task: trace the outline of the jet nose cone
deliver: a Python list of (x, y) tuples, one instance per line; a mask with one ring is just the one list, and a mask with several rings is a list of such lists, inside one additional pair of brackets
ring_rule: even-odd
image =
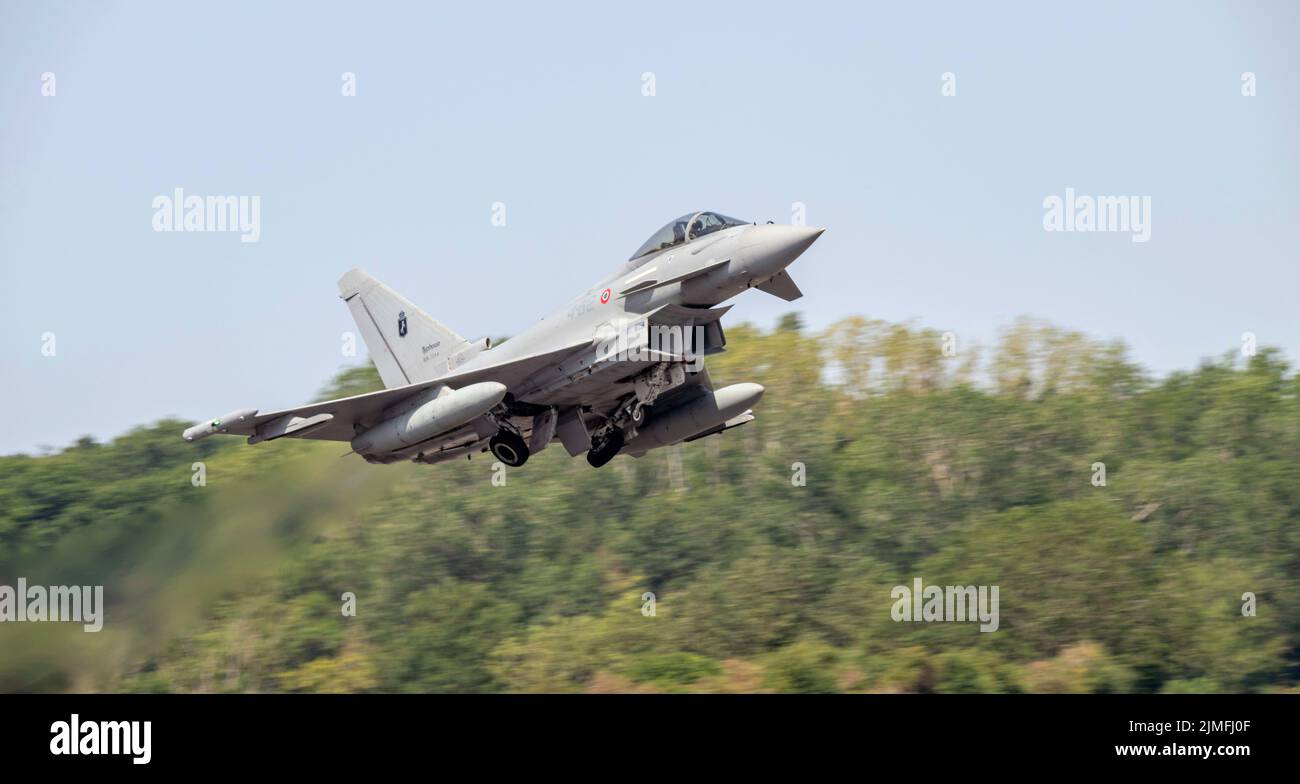
[(795, 239), (795, 243), (798, 247), (798, 253), (800, 254), (813, 244), (825, 231), (825, 227), (791, 227), (799, 229), (799, 235)]
[(789, 225), (778, 225), (768, 224), (754, 227), (744, 235), (743, 246), (747, 255), (750, 271), (759, 274), (775, 274), (790, 264), (812, 245), (825, 230), (824, 228)]
[(825, 227), (789, 226), (784, 228), (790, 229), (794, 238), (804, 243), (804, 248), (809, 246), (824, 233)]

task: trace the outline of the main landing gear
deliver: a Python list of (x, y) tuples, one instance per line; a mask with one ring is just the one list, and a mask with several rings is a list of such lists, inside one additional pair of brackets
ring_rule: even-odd
[(489, 449), (495, 458), (508, 467), (518, 467), (523, 465), (531, 454), (527, 444), (521, 436), (509, 430), (503, 429), (489, 440)]

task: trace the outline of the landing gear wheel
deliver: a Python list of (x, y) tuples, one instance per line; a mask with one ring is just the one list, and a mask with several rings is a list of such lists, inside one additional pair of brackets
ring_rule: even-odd
[(638, 427), (645, 423), (645, 409), (643, 405), (637, 404), (632, 408), (629, 419), (634, 427)]
[(489, 440), (489, 449), (496, 459), (508, 467), (518, 467), (523, 465), (527, 460), (530, 454), (527, 444), (519, 435), (503, 429)]
[(593, 467), (598, 468), (603, 466), (615, 457), (624, 445), (624, 436), (621, 430), (614, 429), (603, 438), (595, 440), (587, 453), (587, 461)]

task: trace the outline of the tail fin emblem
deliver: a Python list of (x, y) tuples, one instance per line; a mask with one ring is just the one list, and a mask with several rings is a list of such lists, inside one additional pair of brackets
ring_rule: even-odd
[(398, 315), (398, 333), (400, 337), (405, 337), (408, 331), (406, 315), (404, 311), (400, 311)]

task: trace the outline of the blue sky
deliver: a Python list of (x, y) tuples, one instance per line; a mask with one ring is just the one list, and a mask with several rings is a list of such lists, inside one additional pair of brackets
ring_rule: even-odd
[[(1236, 348), (1246, 330), (1300, 362), (1298, 122), (1300, 7), (1293, 3), (885, 4), (615, 4), (29, 3), (0, 5), (0, 264), (7, 290), (0, 320), (1, 405), (11, 416), (0, 432), (0, 454), (66, 444), (86, 433), (103, 439), (170, 414), (196, 420), (247, 405), (267, 410), (306, 401), (343, 363), (339, 334), (353, 328), (334, 282), (360, 264), (466, 336), (513, 334), (620, 263), (660, 224), (693, 208), (788, 223), (793, 201), (807, 204), (807, 221), (829, 230), (791, 271), (807, 296), (796, 304), (814, 328), (854, 313), (954, 330), (965, 341), (989, 342), (1021, 313), (1129, 344), (1133, 358), (1160, 374)], [(244, 244), (232, 233), (154, 233), (152, 199), (179, 186), (196, 195), (260, 195), (261, 241)], [(1079, 193), (1151, 196), (1152, 240), (1134, 244), (1125, 233), (1045, 233), (1042, 200), (1069, 187)], [(754, 292), (739, 299), (730, 319), (770, 325), (789, 305)], [(1242, 72), (1256, 73), (1257, 96), (1241, 96)], [(341, 96), (342, 73), (356, 73), (357, 96)], [(55, 73), (57, 95), (41, 96), (41, 73)], [(507, 226), (491, 226), (491, 205), (506, 204)], [(956, 74), (956, 96), (940, 95), (942, 73)], [(55, 333), (57, 356), (41, 356), (41, 335)], [(654, 72), (656, 96), (642, 96), (642, 73)]]

